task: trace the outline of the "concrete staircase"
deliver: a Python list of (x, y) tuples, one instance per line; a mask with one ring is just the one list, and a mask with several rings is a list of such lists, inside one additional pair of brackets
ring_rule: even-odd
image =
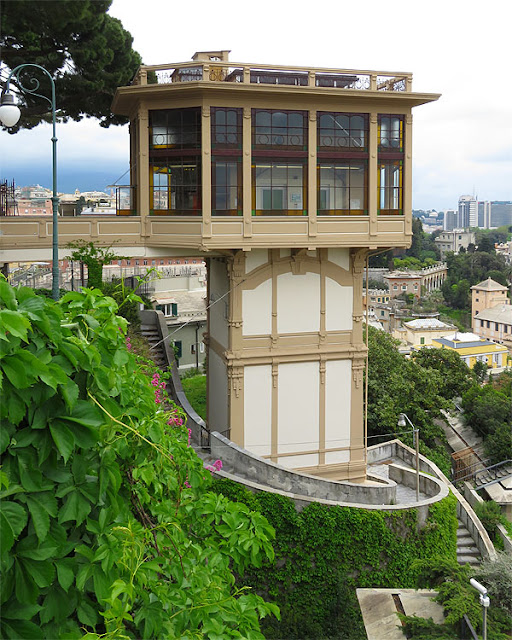
[(476, 473), (474, 480), (474, 484), (477, 489), (500, 481), (511, 476), (512, 476), (512, 460), (508, 460)]
[(481, 555), (466, 527), (459, 521), (459, 525), (457, 531), (457, 560), (459, 564), (469, 564), (473, 567), (477, 567), (481, 561)]
[(156, 325), (142, 324), (141, 327), (141, 334), (149, 343), (151, 350), (150, 352), (151, 358), (162, 371), (166, 371), (168, 368), (168, 364), (165, 355), (163, 344), (160, 344), (155, 347), (160, 341), (161, 339)]

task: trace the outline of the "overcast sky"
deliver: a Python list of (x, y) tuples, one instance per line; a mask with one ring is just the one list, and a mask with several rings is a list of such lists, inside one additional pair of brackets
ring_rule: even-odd
[[(440, 100), (414, 109), (413, 172), (413, 208), (438, 209), (455, 208), (460, 194), (474, 194), (483, 200), (512, 200), (512, 81), (510, 44), (512, 17), (511, 0), (432, 0), (423, 3), (416, 0), (351, 0), (324, 0), (317, 2), (262, 0), (247, 3), (240, 0), (173, 2), (166, 0), (114, 0), (110, 11), (134, 37), (134, 47), (141, 55), (145, 64), (159, 64), (189, 60), (196, 50), (231, 49), (231, 61), (413, 72), (413, 91), (443, 94)], [(128, 127), (100, 128), (94, 119), (59, 126), (59, 190), (102, 188), (118, 179), (128, 168)], [(19, 185), (31, 175), (45, 186), (51, 187), (51, 130), (46, 125), (11, 136), (0, 130), (0, 178), (14, 179)], [(126, 184), (126, 177), (118, 182)]]

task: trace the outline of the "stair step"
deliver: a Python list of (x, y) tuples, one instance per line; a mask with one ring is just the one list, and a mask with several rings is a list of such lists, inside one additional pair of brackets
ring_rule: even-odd
[(469, 545), (465, 545), (457, 546), (457, 554), (460, 555), (474, 555), (479, 556), (480, 554), (479, 550), (473, 545), (475, 544), (471, 544)]
[(473, 539), (469, 536), (463, 536), (459, 537), (458, 535), (457, 540), (457, 546), (463, 547), (475, 545)]
[(457, 559), (457, 560), (459, 564), (468, 564), (472, 566), (476, 566), (480, 564), (480, 559), (474, 556), (470, 555), (463, 555), (459, 556), (458, 554)]

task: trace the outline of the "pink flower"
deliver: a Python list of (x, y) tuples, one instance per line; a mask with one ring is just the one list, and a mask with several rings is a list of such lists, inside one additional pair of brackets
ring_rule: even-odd
[(191, 488), (191, 486), (188, 481), (185, 481), (184, 484), (187, 488)]

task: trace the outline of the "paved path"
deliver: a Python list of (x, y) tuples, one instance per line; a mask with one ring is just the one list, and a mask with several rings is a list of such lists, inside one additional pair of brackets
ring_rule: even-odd
[(358, 588), (356, 592), (360, 606), (368, 640), (406, 640), (401, 628), (401, 624), (397, 614), (397, 605), (408, 616), (414, 615), (426, 618), (432, 618), (435, 623), (440, 624), (444, 621), (444, 614), (442, 606), (431, 600), (438, 594), (433, 590), (393, 589), (384, 589)]

